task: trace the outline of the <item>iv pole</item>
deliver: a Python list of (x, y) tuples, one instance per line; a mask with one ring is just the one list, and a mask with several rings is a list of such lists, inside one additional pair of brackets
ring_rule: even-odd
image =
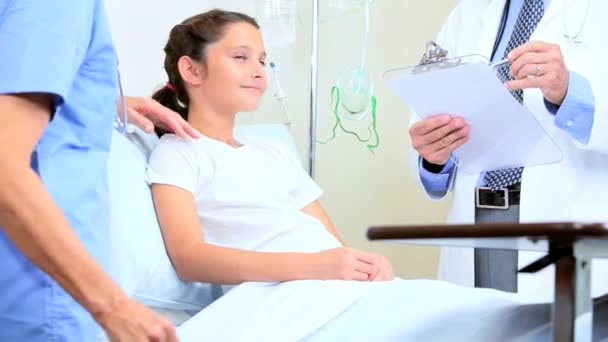
[[(317, 130), (317, 125), (318, 81), (318, 72), (319, 50), (318, 42), (319, 16), (319, 0), (313, 0), (312, 9), (312, 32), (311, 63), (311, 80), (310, 103), (309, 132), (308, 173), (313, 180), (315, 176), (316, 142)], [(366, 0), (371, 4), (375, 0)]]
[(311, 81), (310, 104), (309, 135), (309, 151), (308, 172), (310, 177), (314, 179), (315, 173), (316, 143), (317, 127), (317, 103), (318, 99), (317, 95), (318, 77), (318, 61), (319, 57), (318, 38), (319, 14), (319, 0), (313, 0), (312, 27), (312, 37), (311, 60)]

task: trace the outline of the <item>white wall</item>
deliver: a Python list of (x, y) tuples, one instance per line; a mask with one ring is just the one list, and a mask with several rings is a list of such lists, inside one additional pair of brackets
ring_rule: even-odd
[[(394, 224), (439, 223), (444, 221), (448, 202), (430, 202), (420, 190), (407, 164), (409, 109), (383, 84), (381, 76), (385, 70), (419, 62), (426, 41), (435, 37), (442, 23), (458, 0), (376, 0), (371, 8), (372, 20), (368, 64), (376, 90), (378, 101), (378, 126), (381, 142), (375, 157), (363, 145), (347, 135), (341, 133), (336, 140), (328, 145), (317, 145), (316, 180), (325, 192), (322, 202), (347, 242), (352, 246), (382, 253), (390, 257), (401, 277), (435, 277), (438, 254), (435, 247), (409, 247), (367, 242), (365, 238), (366, 227), (373, 224)], [(254, 0), (174, 0), (170, 2), (158, 0), (106, 0), (108, 14), (120, 60), (125, 91), (131, 95), (150, 95), (154, 89), (166, 82), (166, 76), (162, 68), (164, 56), (162, 50), (171, 27), (187, 17), (215, 7), (254, 14)], [(356, 64), (359, 59), (364, 16), (359, 11), (336, 18), (328, 18), (327, 1), (321, 0), (323, 22), (320, 27), (320, 45), (318, 127), (318, 139), (328, 137), (334, 119), (329, 109), (329, 94), (338, 72), (342, 67)], [(297, 4), (297, 42), (284, 48), (268, 48), (269, 60), (280, 61), (283, 85), (289, 96), (287, 100), (293, 121), (293, 133), (303, 160), (307, 160), (310, 77), (311, 0), (300, 0)], [(239, 123), (280, 122), (281, 116), (276, 102), (269, 91), (256, 113), (240, 114)], [(364, 126), (352, 126), (358, 130)]]
[[(131, 95), (149, 95), (158, 87), (167, 81), (163, 68), (164, 54), (162, 50), (168, 38), (171, 28), (183, 20), (193, 15), (216, 7), (222, 1), (210, 0), (175, 0), (171, 1), (155, 0), (106, 0), (105, 2), (114, 42), (116, 46), (119, 58), (121, 74), (125, 91)], [(245, 5), (251, 1), (242, 1)]]

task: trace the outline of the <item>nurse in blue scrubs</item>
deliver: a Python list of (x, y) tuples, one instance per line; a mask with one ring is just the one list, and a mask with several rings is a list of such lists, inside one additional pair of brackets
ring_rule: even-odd
[[(107, 159), (116, 108), (117, 86), (116, 54), (109, 33), (102, 0), (0, 0), (0, 342), (95, 341), (100, 325), (113, 341), (176, 341), (174, 329), (170, 323), (127, 297), (103, 270), (107, 259), (108, 228)], [(146, 114), (146, 103), (133, 98), (134, 110)]]

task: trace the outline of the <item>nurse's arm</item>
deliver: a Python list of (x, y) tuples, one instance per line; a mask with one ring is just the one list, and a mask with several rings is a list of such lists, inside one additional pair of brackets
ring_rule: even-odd
[[(40, 178), (32, 169), (30, 165), (31, 154), (48, 123), (53, 106), (53, 98), (46, 94), (24, 94), (20, 95), (0, 95), (0, 225), (8, 237), (21, 252), (56, 281), (98, 321), (111, 335), (142, 338), (143, 327), (155, 332), (147, 335), (169, 336), (173, 333), (172, 326), (152, 317), (143, 306), (129, 299), (111, 279), (85, 248), (61, 211), (45, 188)], [(162, 337), (154, 340), (165, 341), (174, 341), (175, 337), (168, 339)], [(130, 334), (124, 334), (126, 327), (130, 328)], [(140, 314), (140, 318), (128, 317)]]

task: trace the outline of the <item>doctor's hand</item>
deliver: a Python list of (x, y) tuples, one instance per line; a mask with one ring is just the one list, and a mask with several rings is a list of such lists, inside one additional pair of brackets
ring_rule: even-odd
[(534, 88), (540, 88), (546, 100), (556, 105), (561, 105), (567, 93), (569, 82), (569, 72), (565, 64), (561, 49), (558, 44), (554, 44), (542, 42), (530, 42), (512, 50), (507, 56), (511, 62), (511, 72), (515, 80), (506, 82), (507, 88), (511, 90), (517, 89)]
[(382, 264), (374, 254), (347, 247), (340, 247), (312, 254), (314, 259), (311, 265), (312, 269), (311, 276), (312, 279), (328, 280), (351, 280), (368, 281), (379, 274), (386, 274), (380, 268)]
[(122, 341), (145, 342), (178, 342), (173, 324), (152, 311), (140, 303), (128, 298), (116, 303), (111, 311), (95, 314), (94, 317), (104, 330), (111, 341), (116, 342)]
[[(127, 110), (128, 120), (143, 130), (147, 133), (152, 133), (155, 126), (162, 128), (175, 134), (183, 138), (190, 137), (198, 139), (199, 135), (195, 129), (191, 127), (187, 121), (182, 118), (179, 114), (165, 107), (158, 102), (151, 98), (143, 97), (137, 97), (125, 96)], [(119, 99), (118, 108), (118, 113), (122, 116), (122, 106)]]
[(470, 134), (470, 128), (463, 118), (452, 116), (448, 114), (443, 114), (420, 120), (412, 125), (409, 131), (413, 148), (429, 163), (440, 165), (445, 165), (448, 161), (450, 156), (453, 151), (468, 141)]

